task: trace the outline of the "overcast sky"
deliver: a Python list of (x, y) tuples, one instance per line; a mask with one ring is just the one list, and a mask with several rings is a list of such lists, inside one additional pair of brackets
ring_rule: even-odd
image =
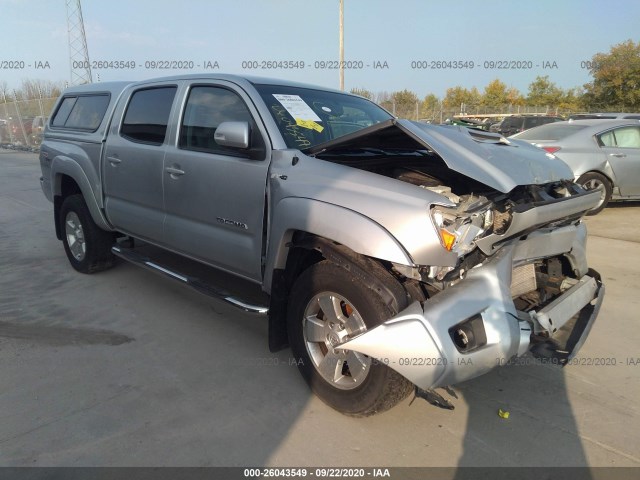
[[(458, 85), (481, 88), (496, 78), (526, 93), (528, 85), (539, 75), (547, 75), (559, 86), (565, 88), (580, 86), (591, 79), (581, 63), (627, 39), (640, 40), (640, 3), (636, 0), (546, 0), (524, 1), (490, 0), (345, 0), (345, 59), (358, 69), (345, 70), (345, 88), (362, 87), (375, 91), (413, 90), (421, 97), (430, 92), (442, 97), (448, 87)], [(92, 70), (96, 81), (143, 79), (179, 73), (179, 70), (154, 69), (149, 62), (180, 61), (194, 63), (185, 73), (199, 73), (218, 63), (220, 73), (240, 73), (289, 79), (338, 88), (338, 69), (323, 68), (315, 62), (338, 61), (338, 0), (134, 0), (83, 0), (82, 4), (90, 61), (135, 61), (134, 69), (101, 68)], [(16, 88), (22, 79), (70, 80), (65, 0), (0, 0), (0, 78)], [(243, 61), (263, 66), (263, 61), (305, 61), (305, 68), (279, 69), (243, 69)], [(474, 68), (412, 68), (411, 61), (427, 61), (420, 66), (438, 66), (430, 62), (445, 61), (441, 66), (454, 66), (453, 61), (474, 63)]]

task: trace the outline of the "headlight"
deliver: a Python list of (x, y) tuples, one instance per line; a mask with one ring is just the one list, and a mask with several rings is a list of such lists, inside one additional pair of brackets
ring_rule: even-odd
[(475, 240), (483, 235), (493, 224), (493, 214), (490, 202), (477, 200), (470, 205), (468, 200), (456, 208), (450, 208), (439, 206), (432, 207), (431, 215), (443, 247), (450, 251), (454, 251), (460, 256), (466, 255), (476, 247)]

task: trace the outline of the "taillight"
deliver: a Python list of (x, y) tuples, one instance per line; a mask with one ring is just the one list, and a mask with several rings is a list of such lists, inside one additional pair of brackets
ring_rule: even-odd
[(542, 148), (549, 153), (553, 154), (560, 150), (561, 148), (562, 147), (548, 146), (543, 146)]

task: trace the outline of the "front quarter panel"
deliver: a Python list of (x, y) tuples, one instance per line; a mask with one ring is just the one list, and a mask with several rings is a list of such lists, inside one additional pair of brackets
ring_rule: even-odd
[(452, 205), (450, 201), (441, 195), (413, 185), (365, 171), (306, 156), (295, 150), (275, 151), (270, 174), (270, 201), (272, 216), (270, 220), (268, 259), (275, 268), (281, 268), (287, 251), (278, 244), (288, 241), (287, 232), (298, 230), (306, 231), (343, 244), (358, 253), (404, 265), (425, 265), (454, 266), (458, 258), (456, 254), (448, 251), (443, 247), (430, 217), (430, 206), (435, 204)]
[(289, 243), (295, 231), (302, 231), (332, 240), (348, 247), (357, 253), (371, 257), (406, 265), (412, 264), (411, 257), (393, 237), (379, 225), (358, 213), (339, 206), (307, 198), (288, 197), (283, 199), (275, 205), (270, 231), (265, 279), (264, 288), (268, 291), (271, 285), (271, 274), (274, 268), (285, 268)]

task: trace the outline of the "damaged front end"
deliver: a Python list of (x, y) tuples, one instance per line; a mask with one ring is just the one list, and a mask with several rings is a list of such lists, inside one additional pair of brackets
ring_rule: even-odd
[[(570, 169), (562, 162), (539, 149), (492, 134), (462, 131), (397, 120), (339, 142), (317, 146), (310, 152), (326, 160), (344, 164), (415, 185), (438, 195), (439, 200), (430, 202), (428, 212), (443, 261), (435, 264), (391, 265), (397, 276), (418, 283), (427, 294), (425, 301), (417, 301), (386, 322), (341, 344), (340, 348), (368, 355), (396, 370), (424, 391), (461, 382), (476, 377), (529, 352), (559, 365), (565, 365), (578, 351), (586, 339), (603, 300), (604, 288), (597, 272), (589, 269), (586, 260), (586, 228), (582, 221), (584, 214), (599, 202), (599, 193), (584, 190), (573, 182)], [(407, 239), (405, 228), (389, 229), (407, 245), (416, 245)], [(422, 249), (415, 247), (409, 250), (414, 259), (421, 258)]]
[(385, 323), (345, 343), (341, 347), (369, 355), (390, 366), (422, 389), (450, 385), (478, 376), (529, 352), (562, 366), (575, 355), (585, 340), (596, 317), (604, 295), (604, 288), (597, 273), (587, 268), (585, 255), (586, 229), (579, 217), (595, 199), (585, 192), (567, 190), (566, 196), (511, 207), (508, 220), (496, 220), (496, 214), (482, 202), (467, 206), (462, 213), (453, 209), (444, 212), (439, 206), (433, 214), (434, 222), (441, 232), (444, 247), (461, 254), (457, 267), (430, 267), (420, 269), (421, 280), (433, 293), (423, 304), (416, 302)]

